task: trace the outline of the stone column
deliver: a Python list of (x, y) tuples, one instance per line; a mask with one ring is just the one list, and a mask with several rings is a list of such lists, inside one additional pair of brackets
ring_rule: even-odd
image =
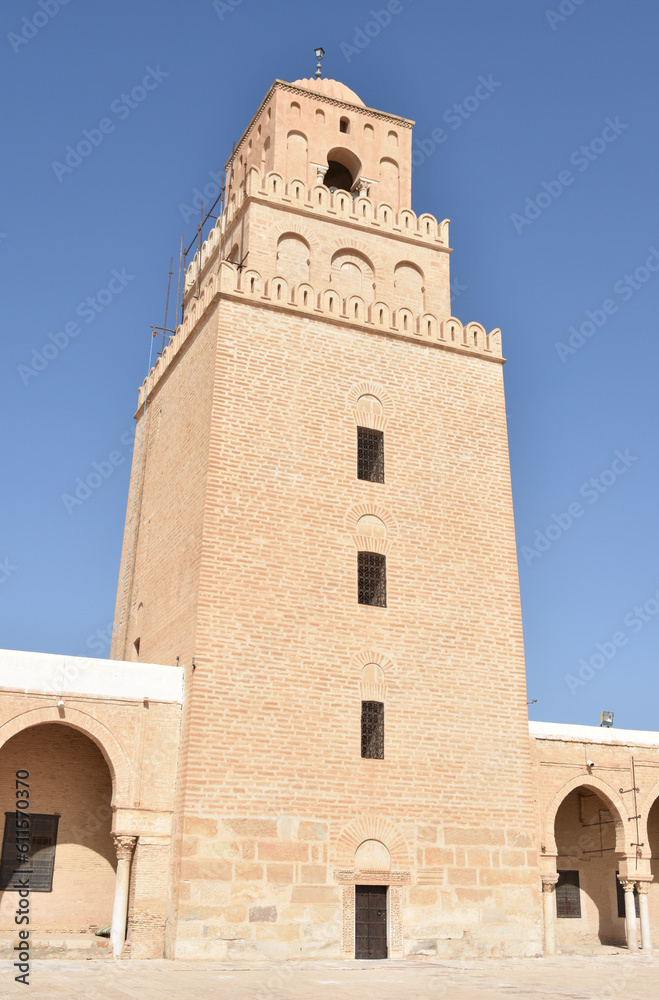
[(112, 943), (113, 953), (113, 958), (119, 958), (125, 941), (126, 931), (131, 862), (133, 854), (137, 841), (137, 836), (112, 834), (118, 861), (117, 867), (110, 939)]
[(543, 926), (543, 949), (545, 955), (554, 955), (556, 950), (555, 945), (555, 914), (556, 910), (555, 895), (555, 886), (558, 880), (558, 874), (548, 876), (542, 876), (543, 904), (544, 925)]
[(635, 881), (621, 878), (620, 880), (624, 890), (625, 912), (626, 937), (629, 953), (635, 953), (638, 951), (638, 946), (636, 920), (634, 893)]
[(650, 921), (649, 914), (648, 899), (649, 881), (637, 881), (636, 884), (639, 897), (640, 926), (641, 932), (641, 946), (645, 954), (651, 954), (652, 949)]

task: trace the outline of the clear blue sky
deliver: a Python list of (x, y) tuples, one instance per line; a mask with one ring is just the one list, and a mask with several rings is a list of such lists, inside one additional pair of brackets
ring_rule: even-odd
[[(370, 37), (357, 34), (386, 4), (230, 1), (214, 8), (211, 0), (6, 0), (0, 12), (5, 149), (0, 220), (4, 327), (4, 516), (0, 543), (1, 646), (27, 650), (109, 655), (103, 640), (88, 642), (112, 620), (127, 493), (129, 432), (151, 345), (149, 324), (162, 324), (169, 257), (176, 257), (182, 228), (188, 241), (195, 221), (183, 222), (181, 206), (219, 170), (274, 78), (293, 79), (313, 75), (314, 47), (325, 46), (324, 75), (343, 80), (369, 105), (415, 119), (418, 142), (412, 207), (451, 219), (455, 315), (502, 331), (531, 718), (597, 724), (601, 709), (614, 710), (619, 727), (658, 729), (657, 333), (659, 221), (657, 217), (658, 6), (649, 0), (402, 0), (391, 24)], [(90, 497), (67, 513), (61, 498), (114, 452), (117, 464)], [(83, 139), (84, 129), (99, 145), (67, 173), (52, 165)], [(29, 374), (49, 335), (80, 331), (49, 348), (42, 371)], [(120, 96), (140, 85), (150, 68), (144, 99), (130, 108)], [(426, 139), (443, 127), (446, 139), (433, 151)], [(475, 511), (488, 506), (487, 494), (473, 499)]]

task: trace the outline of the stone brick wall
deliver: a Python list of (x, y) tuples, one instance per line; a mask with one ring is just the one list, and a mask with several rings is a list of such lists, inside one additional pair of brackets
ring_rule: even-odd
[[(244, 183), (229, 198), (226, 221), (214, 229), (187, 273), (184, 322), (149, 377), (145, 420), (152, 424), (161, 410), (167, 433), (145, 434), (131, 580), (119, 631), (119, 650), (130, 650), (139, 634), (141, 656), (167, 663), (183, 652), (189, 679), (180, 760), (173, 896), (169, 908), (168, 955), (190, 957), (338, 957), (354, 948), (354, 886), (360, 879), (389, 885), (390, 952), (446, 955), (537, 954), (540, 940), (537, 847), (499, 336), (450, 317), (447, 227), (410, 211), (406, 194), (397, 207), (380, 203), (376, 184), (369, 198), (313, 186), (268, 162), (245, 167)], [(357, 603), (357, 551), (377, 551), (387, 558), (387, 608)], [(361, 759), (360, 714), (365, 691), (385, 702), (385, 760)], [(384, 431), (385, 483), (357, 480), (356, 429), (359, 424)], [(388, 154), (381, 114), (361, 108), (360, 123), (373, 119), (377, 163)], [(365, 873), (359, 859), (369, 852), (390, 862)], [(140, 626), (126, 610), (142, 604)]]
[[(209, 439), (211, 397), (215, 356), (216, 321), (199, 324), (194, 336), (194, 350), (185, 349), (168, 375), (169, 389), (146, 411), (138, 410), (134, 453), (121, 558), (118, 593), (115, 632), (113, 648), (115, 659), (135, 659), (135, 640), (140, 638), (139, 660), (160, 663), (189, 663), (194, 653), (195, 623), (199, 585), (202, 521)], [(132, 507), (139, 462), (140, 481), (134, 516)], [(142, 591), (147, 591), (151, 600), (145, 601)]]
[[(204, 536), (190, 701), (190, 740), (184, 777), (186, 818), (228, 823), (237, 818), (326, 824), (328, 831), (326, 870), (314, 889), (324, 902), (305, 916), (291, 907), (295, 890), (309, 894), (310, 843), (288, 838), (272, 853), (232, 837), (235, 854), (217, 861), (226, 841), (191, 832), (183, 838), (177, 954), (222, 956), (251, 946), (266, 956), (337, 954), (343, 905), (331, 866), (352, 862), (335, 848), (344, 827), (365, 813), (389, 818), (407, 843), (407, 872), (430, 870), (431, 885), (404, 889), (403, 922), (410, 948), (444, 954), (537, 951), (535, 834), (500, 365), (436, 347), (274, 312), (255, 305), (220, 300), (204, 520)], [(352, 512), (372, 512), (387, 529), (388, 608), (361, 607), (356, 600), (356, 548), (375, 544), (358, 537)], [(373, 485), (356, 479), (356, 425), (369, 419), (354, 408), (358, 385), (384, 401), (386, 483)], [(383, 664), (386, 686), (385, 761), (360, 759), (361, 670), (370, 659)], [(150, 658), (172, 660), (176, 639), (166, 626), (178, 596), (141, 578), (138, 588), (156, 627), (141, 637)], [(156, 446), (148, 457), (145, 494), (162, 461), (201, 461), (173, 422), (163, 455)], [(177, 519), (182, 509), (175, 478), (161, 501)], [(149, 403), (167, 408), (176, 383), (160, 382)], [(276, 931), (269, 920), (249, 920), (249, 909), (277, 907)], [(322, 926), (323, 945), (301, 937), (308, 922)], [(273, 892), (266, 863), (286, 866), (275, 870), (285, 887)], [(262, 863), (246, 882), (244, 864)], [(173, 552), (153, 539), (164, 560)], [(281, 934), (296, 944), (275, 948)], [(441, 928), (428, 946), (428, 926)]]

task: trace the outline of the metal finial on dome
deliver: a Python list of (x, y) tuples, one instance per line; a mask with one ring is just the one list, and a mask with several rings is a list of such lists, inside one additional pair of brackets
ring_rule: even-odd
[(319, 47), (315, 49), (315, 53), (317, 60), (317, 66), (315, 76), (318, 80), (321, 76), (321, 64), (325, 53), (323, 47)]

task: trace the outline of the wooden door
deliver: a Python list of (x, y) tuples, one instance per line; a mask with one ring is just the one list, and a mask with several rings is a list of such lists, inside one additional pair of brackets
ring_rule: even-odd
[(362, 886), (356, 885), (355, 890), (356, 894), (355, 931), (356, 935), (355, 952), (355, 959), (387, 959), (387, 886)]

